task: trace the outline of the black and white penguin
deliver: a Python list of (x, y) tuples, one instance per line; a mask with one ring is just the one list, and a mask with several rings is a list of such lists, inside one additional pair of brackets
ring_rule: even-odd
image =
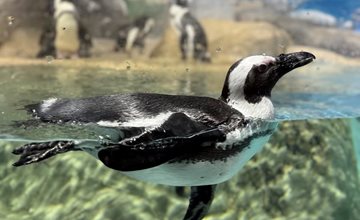
[(90, 49), (92, 46), (92, 42), (91, 37), (87, 30), (81, 22), (75, 4), (70, 0), (55, 0), (50, 2), (48, 9), (52, 16), (44, 28), (39, 40), (40, 50), (37, 55), (37, 57), (53, 56), (59, 58), (88, 57), (90, 56)]
[(170, 8), (170, 22), (172, 26), (175, 30), (179, 38), (179, 42), (181, 54), (183, 60), (192, 59), (203, 62), (211, 62), (211, 57), (208, 51), (208, 45), (207, 38), (205, 32), (203, 28), (197, 19), (193, 16), (191, 14), (188, 7), (188, 0), (176, 0), (175, 4), (172, 4)]
[(116, 40), (116, 44), (114, 50), (117, 51), (124, 51), (128, 53), (130, 53), (132, 49), (136, 47), (140, 49), (141, 51), (144, 49), (145, 45), (145, 41), (149, 34), (152, 30), (153, 29), (155, 24), (155, 20), (152, 18), (148, 16), (142, 16), (138, 18), (133, 22), (134, 23), (123, 25), (125, 26), (120, 27), (117, 33)]
[(216, 99), (207, 97), (143, 93), (111, 95), (98, 97), (75, 99), (63, 99), (51, 98), (40, 103), (26, 106), (27, 111), (40, 123), (56, 123), (60, 126), (69, 123), (79, 123), (83, 126), (95, 126), (108, 130), (108, 141), (92, 141), (62, 140), (38, 143), (30, 143), (17, 148), (12, 152), (21, 156), (14, 166), (21, 166), (41, 161), (60, 153), (71, 151), (86, 151), (104, 163), (107, 167), (120, 171), (126, 175), (145, 181), (175, 186), (191, 186), (191, 194), (190, 203), (184, 219), (200, 219), (205, 216), (213, 198), (216, 185), (229, 179), (236, 174), (253, 155), (260, 151), (275, 129), (277, 123), (260, 123), (274, 118), (274, 108), (270, 98), (272, 89), (280, 78), (293, 69), (306, 65), (316, 59), (313, 54), (306, 52), (295, 52), (297, 53), (282, 54), (276, 57), (266, 56), (251, 56), (238, 61), (231, 66), (227, 74), (220, 98)]

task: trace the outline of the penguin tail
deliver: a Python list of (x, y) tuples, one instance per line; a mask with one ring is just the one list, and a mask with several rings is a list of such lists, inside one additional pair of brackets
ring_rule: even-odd
[(16, 155), (19, 155), (21, 157), (12, 165), (17, 167), (34, 163), (47, 159), (56, 155), (70, 151), (76, 151), (75, 144), (73, 141), (51, 141), (51, 142), (29, 143), (14, 149), (12, 153)]

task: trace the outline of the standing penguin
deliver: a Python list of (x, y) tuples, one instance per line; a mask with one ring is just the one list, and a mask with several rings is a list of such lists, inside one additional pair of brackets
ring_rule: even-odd
[(52, 18), (50, 18), (50, 22), (46, 25), (40, 38), (40, 46), (41, 48), (37, 56), (38, 57), (43, 57), (49, 55), (55, 56), (58, 58), (88, 57), (90, 56), (90, 49), (92, 46), (91, 36), (90, 35), (84, 26), (80, 21), (78, 13), (76, 7), (72, 1), (62, 0), (55, 0), (49, 4), (49, 10), (52, 14)]
[(180, 48), (183, 60), (190, 59), (192, 58), (198, 61), (205, 62), (211, 62), (210, 53), (209, 55), (208, 48), (207, 38), (203, 28), (196, 18), (189, 12), (188, 4), (188, 0), (176, 0), (175, 4), (173, 4), (170, 8), (171, 24), (176, 31), (179, 37)]
[(153, 28), (155, 24), (155, 22), (153, 18), (146, 16), (141, 16), (132, 23), (131, 24), (127, 24), (119, 28), (119, 31), (117, 32), (116, 43), (114, 50), (119, 51), (123, 50), (128, 53), (130, 53), (132, 49), (136, 47), (140, 48), (140, 50), (143, 50), (145, 46), (145, 40)]

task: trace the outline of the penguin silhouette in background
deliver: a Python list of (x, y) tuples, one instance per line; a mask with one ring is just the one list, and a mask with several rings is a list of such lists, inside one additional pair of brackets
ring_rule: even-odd
[(145, 46), (145, 41), (149, 34), (153, 29), (155, 23), (154, 19), (148, 16), (142, 16), (138, 18), (132, 23), (128, 24), (127, 24), (119, 28), (116, 38), (116, 44), (114, 50), (115, 51), (124, 51), (128, 53), (130, 53), (132, 49), (137, 48), (139, 48), (141, 52), (142, 52)]
[(80, 21), (76, 7), (72, 1), (60, 0), (50, 1), (48, 8), (49, 18), (40, 37), (40, 51), (38, 52), (37, 57), (53, 56), (57, 58), (91, 57), (90, 50), (92, 43), (91, 37), (87, 30)]
[(176, 2), (170, 6), (170, 15), (171, 19), (170, 21), (172, 26), (175, 30), (179, 38), (179, 41), (182, 59), (184, 60), (193, 59), (197, 61), (204, 62), (211, 62), (211, 57), (208, 51), (208, 44), (206, 34), (203, 28), (199, 22), (190, 12), (188, 6), (188, 0), (176, 0)]

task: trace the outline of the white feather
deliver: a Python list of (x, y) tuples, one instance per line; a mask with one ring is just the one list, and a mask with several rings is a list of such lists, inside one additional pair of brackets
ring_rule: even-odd
[(275, 114), (274, 107), (271, 100), (270, 99), (266, 97), (262, 97), (261, 101), (257, 103), (250, 103), (244, 99), (235, 101), (230, 101), (229, 104), (230, 105), (234, 108), (241, 112), (245, 117), (250, 118), (257, 118), (266, 120), (267, 119), (273, 119)]
[(228, 81), (229, 89), (229, 105), (230, 105), (242, 113), (246, 117), (258, 118), (265, 119), (272, 119), (274, 116), (274, 108), (272, 103), (270, 99), (265, 97), (258, 103), (253, 104), (245, 100), (244, 91), (244, 87), (247, 76), (250, 71), (254, 65), (267, 64), (276, 61), (274, 57), (268, 56), (257, 55), (248, 57), (241, 61), (237, 67), (230, 73)]
[(55, 4), (55, 9), (54, 18), (58, 18), (58, 17), (61, 13), (66, 11), (67, 12), (71, 13), (76, 14), (77, 12), (76, 8), (74, 4), (70, 2), (56, 1)]
[(146, 127), (148, 128), (160, 126), (162, 124), (168, 119), (173, 112), (167, 112), (165, 113), (161, 113), (155, 116), (151, 117), (137, 117), (125, 122), (113, 121), (101, 121), (97, 122), (98, 125), (106, 127)]
[(130, 52), (133, 46), (133, 45), (137, 38), (139, 34), (139, 28), (135, 27), (133, 29), (132, 27), (128, 33), (126, 41), (126, 45), (125, 50), (128, 52)]
[(50, 98), (48, 99), (43, 101), (41, 105), (41, 112), (45, 112), (50, 109), (50, 108), (53, 104), (57, 102), (58, 99), (56, 98)]
[(153, 117), (141, 118), (137, 118), (133, 120), (128, 121), (121, 124), (121, 126), (128, 127), (154, 127), (159, 126), (165, 122), (173, 112), (168, 112), (164, 113), (161, 113)]
[(170, 9), (171, 20), (170, 21), (171, 25), (175, 30), (178, 35), (182, 34), (181, 33), (181, 20), (184, 15), (188, 12), (189, 12), (189, 9), (187, 8), (182, 7), (174, 4), (174, 5), (171, 6)]
[(226, 181), (235, 175), (246, 163), (249, 160), (258, 152), (259, 152), (270, 137), (270, 135), (255, 139), (254, 139), (249, 146), (239, 153), (224, 160), (219, 160), (215, 162), (207, 161), (199, 161), (195, 163), (168, 163), (148, 169), (128, 172), (122, 172), (125, 174), (134, 178), (161, 184), (177, 186), (192, 186), (216, 184)]
[(194, 27), (190, 25), (186, 25), (186, 30), (188, 38), (187, 39), (187, 48), (186, 46), (187, 51), (186, 54), (188, 59), (189, 59), (193, 58), (195, 47), (195, 43), (194, 45), (195, 39), (195, 32)]

